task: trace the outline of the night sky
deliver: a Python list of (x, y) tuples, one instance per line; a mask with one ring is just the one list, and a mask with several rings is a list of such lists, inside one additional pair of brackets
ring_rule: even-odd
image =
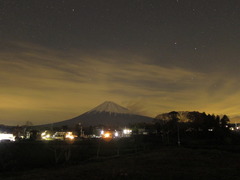
[(133, 112), (154, 117), (158, 114), (171, 111), (196, 111), (219, 114), (226, 114), (233, 118), (240, 115), (240, 71), (240, 0), (234, 0), (20, 0), (0, 0), (0, 124), (21, 125), (30, 120), (34, 125), (65, 120), (81, 114), (91, 109), (105, 101), (113, 101), (129, 109)]

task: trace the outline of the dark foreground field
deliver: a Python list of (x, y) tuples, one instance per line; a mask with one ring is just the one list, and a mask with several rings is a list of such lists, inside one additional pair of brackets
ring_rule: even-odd
[(219, 149), (208, 149), (176, 147), (159, 147), (152, 149), (148, 149), (134, 153), (125, 154), (118, 156), (102, 157), (90, 159), (77, 164), (63, 164), (59, 166), (44, 168), (40, 168), (29, 170), (4, 172), (1, 174), (0, 179), (12, 179), (25, 180), (32, 179), (36, 180), (63, 179), (165, 179), (204, 179), (219, 180), (223, 179), (232, 180), (240, 179), (240, 154), (236, 152), (232, 152)]

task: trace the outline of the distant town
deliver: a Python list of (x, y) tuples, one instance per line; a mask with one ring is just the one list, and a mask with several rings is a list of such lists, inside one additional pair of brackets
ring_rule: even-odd
[[(187, 163), (189, 170), (196, 164), (202, 164), (209, 169), (205, 171), (204, 177), (209, 177), (208, 173), (214, 170), (222, 171), (218, 165), (218, 161), (232, 161), (226, 167), (232, 167), (231, 173), (235, 172), (239, 165), (237, 161), (238, 157), (233, 156), (234, 161), (228, 159), (240, 150), (240, 126), (236, 123), (232, 124), (227, 115), (221, 115), (207, 114), (203, 112), (193, 111), (173, 111), (166, 113), (160, 114), (153, 118), (130, 113), (128, 109), (110, 101), (107, 101), (79, 116), (64, 121), (34, 126), (29, 120), (24, 126), (12, 126), (0, 125), (0, 155), (1, 159), (0, 164), (0, 178), (5, 178), (10, 177), (14, 179), (32, 179), (37, 175), (43, 179), (54, 179), (59, 176), (64, 179), (73, 179), (77, 177), (97, 179), (92, 170), (97, 168), (101, 173), (100, 177), (110, 177), (107, 179), (124, 178), (136, 179), (138, 174), (139, 179), (142, 174), (155, 180), (154, 174), (145, 170), (147, 168), (153, 169), (160, 176), (158, 168), (164, 168), (164, 180), (173, 174), (168, 170), (174, 167), (180, 169)], [(133, 167), (137, 167), (143, 171), (137, 172)], [(64, 173), (66, 171), (71, 171), (71, 175)], [(216, 172), (213, 176), (221, 177)], [(193, 174), (198, 173), (198, 170), (194, 170)], [(185, 167), (180, 173), (185, 173)], [(227, 156), (225, 151), (230, 152)], [(230, 172), (225, 170), (224, 173)]]
[[(110, 101), (106, 101), (93, 109), (79, 116), (72, 119), (51, 124), (47, 124), (35, 126), (30, 122), (27, 122), (26, 125), (20, 126), (10, 126), (0, 125), (0, 141), (12, 141), (10, 142), (27, 140), (42, 141), (51, 141), (55, 140), (66, 141), (76, 141), (88, 138), (98, 138), (109, 139), (124, 138), (139, 135), (149, 136), (148, 135), (161, 137), (162, 143), (166, 143), (166, 138), (168, 143), (176, 143), (180, 144), (180, 138), (187, 136), (209, 136), (218, 134), (221, 135), (227, 135), (231, 133), (236, 133), (240, 132), (240, 126), (236, 123), (234, 124), (230, 123), (230, 120), (227, 115), (220, 116), (218, 115), (212, 115), (195, 111), (194, 112), (182, 111), (173, 111), (168, 113), (160, 114), (154, 118), (147, 117), (129, 113), (128, 109)], [(170, 142), (170, 136), (173, 142)], [(174, 141), (174, 136), (176, 137)]]

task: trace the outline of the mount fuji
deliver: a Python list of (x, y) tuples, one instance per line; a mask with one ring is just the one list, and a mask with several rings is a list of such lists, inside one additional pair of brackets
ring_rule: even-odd
[(92, 126), (97, 126), (118, 127), (123, 127), (128, 125), (131, 124), (144, 122), (149, 123), (153, 121), (153, 118), (148, 117), (135, 114), (132, 114), (128, 109), (110, 101), (106, 101), (89, 111), (81, 115), (68, 120), (57, 122), (52, 124), (48, 124), (37, 126), (40, 127), (60, 127), (64, 126), (73, 127), (77, 124), (81, 123), (83, 127)]

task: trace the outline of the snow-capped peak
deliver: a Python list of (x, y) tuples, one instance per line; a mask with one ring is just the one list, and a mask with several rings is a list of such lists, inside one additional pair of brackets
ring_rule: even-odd
[(105, 102), (99, 105), (93, 109), (88, 112), (104, 112), (115, 113), (128, 114), (129, 112), (129, 110), (128, 109), (121, 106), (113, 102), (109, 101), (105, 101)]

